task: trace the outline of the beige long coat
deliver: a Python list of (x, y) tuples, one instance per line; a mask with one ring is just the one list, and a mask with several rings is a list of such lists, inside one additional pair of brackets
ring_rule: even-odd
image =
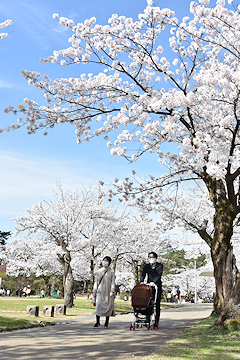
[[(107, 269), (103, 268), (100, 268), (96, 273), (95, 277), (95, 281), (93, 289), (93, 298), (96, 298), (96, 308), (93, 314), (100, 316), (115, 316), (114, 301), (114, 297), (110, 297), (110, 292), (114, 292), (115, 290), (115, 276), (114, 271), (110, 268), (112, 267), (107, 267)], [(100, 281), (100, 286), (99, 284)]]

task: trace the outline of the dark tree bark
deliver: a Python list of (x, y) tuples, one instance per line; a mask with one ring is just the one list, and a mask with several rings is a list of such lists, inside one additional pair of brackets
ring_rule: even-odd
[(43, 276), (44, 281), (45, 285), (45, 296), (47, 297), (51, 297), (51, 287), (50, 280), (51, 276), (45, 275), (47, 276)]
[(232, 293), (227, 304), (221, 313), (219, 318), (216, 322), (216, 325), (220, 325), (224, 324), (224, 321), (229, 318), (234, 318), (239, 317), (240, 313), (240, 277), (238, 273), (237, 278), (237, 280)]
[(72, 271), (71, 267), (69, 263), (65, 263), (64, 270), (63, 280), (64, 290), (64, 304), (69, 308), (74, 306), (73, 297), (73, 292), (74, 284)]
[(222, 181), (211, 178), (209, 175), (205, 175), (204, 179), (209, 191), (210, 197), (215, 209), (214, 222), (214, 234), (212, 239), (210, 242), (211, 253), (214, 269), (214, 274), (216, 286), (216, 300), (214, 304), (214, 312), (218, 314), (221, 309), (220, 317), (215, 324), (222, 325), (226, 318), (238, 316), (240, 315), (240, 294), (239, 290), (240, 286), (240, 281), (238, 271), (231, 241), (233, 233), (233, 223), (239, 211), (233, 200), (231, 202), (231, 196), (227, 195), (225, 187)]
[(64, 304), (69, 308), (74, 306), (73, 297), (73, 293), (74, 283), (71, 265), (70, 264), (71, 260), (71, 256), (70, 253), (62, 241), (61, 245), (63, 249), (65, 252), (62, 256), (58, 256), (60, 262), (63, 269), (63, 279), (64, 299)]
[(138, 284), (140, 279), (139, 268), (138, 261), (134, 260), (133, 260), (131, 264), (132, 266), (134, 277), (134, 285)]

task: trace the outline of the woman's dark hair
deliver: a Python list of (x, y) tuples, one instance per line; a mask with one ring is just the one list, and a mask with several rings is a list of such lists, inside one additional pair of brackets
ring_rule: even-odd
[(158, 255), (154, 252), (150, 252), (148, 255), (148, 256), (153, 255), (157, 260)]
[(106, 255), (103, 259), (104, 260), (102, 261), (107, 260), (109, 264), (110, 265), (112, 261), (111, 257), (107, 256)]

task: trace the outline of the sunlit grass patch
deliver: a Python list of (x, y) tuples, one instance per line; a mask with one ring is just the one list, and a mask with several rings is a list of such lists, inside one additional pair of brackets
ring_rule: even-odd
[(39, 321), (37, 321), (33, 318), (25, 319), (13, 317), (8, 317), (0, 316), (0, 329), (14, 328), (25, 327), (31, 325), (35, 325), (39, 323)]
[(197, 325), (185, 331), (179, 336), (168, 343), (146, 359), (149, 360), (191, 360), (195, 359), (200, 360), (231, 360), (240, 359), (240, 330), (235, 330), (233, 331), (227, 328), (214, 327), (214, 322), (216, 321), (216, 317), (210, 317), (200, 321)]

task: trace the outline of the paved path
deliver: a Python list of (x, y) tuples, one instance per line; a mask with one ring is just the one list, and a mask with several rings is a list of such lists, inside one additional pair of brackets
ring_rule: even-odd
[(84, 318), (70, 323), (47, 327), (22, 330), (0, 334), (0, 360), (21, 359), (26, 359), (30, 360), (41, 359), (60, 359), (64, 360), (71, 359), (81, 359), (85, 360), (92, 359), (103, 360), (110, 359), (119, 360), (142, 359), (155, 350), (201, 319), (209, 316), (212, 310), (212, 304), (187, 304), (182, 307), (174, 308), (162, 311), (161, 315), (160, 328), (156, 330), (148, 330), (144, 328), (133, 331), (129, 331), (129, 325), (132, 320), (132, 314), (124, 315), (120, 315), (110, 319), (110, 326), (107, 330), (102, 327), (98, 329), (93, 329), (94, 318)]

